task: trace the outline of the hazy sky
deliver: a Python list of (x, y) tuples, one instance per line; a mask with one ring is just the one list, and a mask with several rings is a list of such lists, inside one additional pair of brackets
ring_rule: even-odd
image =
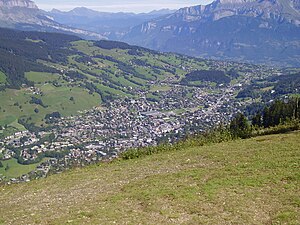
[(176, 9), (187, 6), (206, 4), (210, 3), (213, 0), (49, 0), (35, 0), (35, 2), (39, 8), (46, 10), (50, 10), (54, 8), (66, 11), (66, 10), (70, 10), (76, 7), (80, 7), (84, 6), (92, 9), (100, 11), (113, 12), (121, 12), (119, 11), (128, 12), (148, 12), (157, 9), (168, 8), (172, 9)]

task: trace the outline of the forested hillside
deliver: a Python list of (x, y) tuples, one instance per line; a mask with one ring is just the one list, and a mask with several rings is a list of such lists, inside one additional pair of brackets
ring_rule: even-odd
[(256, 99), (260, 99), (264, 102), (271, 101), (285, 95), (287, 96), (291, 94), (295, 94), (296, 95), (300, 93), (300, 73), (293, 73), (286, 75), (272, 76), (264, 80), (259, 79), (257, 80), (253, 80), (250, 84), (245, 86), (243, 90), (238, 93), (237, 98), (243, 99), (248, 98)]
[(7, 87), (16, 88), (20, 88), (22, 84), (31, 84), (25, 77), (25, 72), (35, 71), (38, 72), (45, 72), (56, 73), (58, 70), (39, 63), (37, 60), (46, 60), (55, 63), (67, 64), (67, 60), (66, 55), (70, 55), (72, 51), (66, 48), (70, 46), (70, 42), (80, 40), (78, 37), (52, 33), (30, 32), (24, 32), (6, 29), (0, 29), (0, 66), (0, 70), (7, 75)]

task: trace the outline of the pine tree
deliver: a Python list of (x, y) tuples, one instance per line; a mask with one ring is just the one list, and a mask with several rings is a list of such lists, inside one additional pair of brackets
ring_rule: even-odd
[(233, 136), (237, 138), (239, 137), (242, 138), (246, 138), (250, 136), (251, 136), (251, 128), (247, 119), (242, 113), (238, 113), (233, 119), (230, 124), (230, 130)]
[(262, 127), (263, 124), (262, 119), (262, 115), (258, 113), (252, 118), (252, 125), (258, 127)]

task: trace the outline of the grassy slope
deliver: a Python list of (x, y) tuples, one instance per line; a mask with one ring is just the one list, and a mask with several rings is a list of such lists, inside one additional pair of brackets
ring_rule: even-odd
[[(64, 116), (69, 116), (75, 114), (79, 111), (92, 108), (92, 107), (100, 105), (101, 99), (99, 95), (95, 93), (91, 96), (86, 89), (79, 87), (69, 87), (67, 83), (63, 82), (60, 76), (56, 74), (43, 73), (39, 72), (26, 73), (26, 77), (31, 81), (36, 82), (35, 86), (43, 92), (43, 96), (35, 95), (27, 89), (23, 88), (19, 90), (8, 89), (4, 92), (0, 92), (0, 125), (4, 125), (7, 124), (20, 130), (18, 126), (21, 126), (16, 122), (20, 116), (32, 116), (32, 122), (39, 124), (46, 114), (58, 111)], [(47, 107), (45, 108), (35, 104), (30, 104), (29, 102), (32, 96), (40, 98)], [(61, 87), (56, 87), (49, 83), (47, 83), (52, 81), (56, 81), (62, 85)], [(34, 112), (35, 107), (39, 109), (39, 113)], [(72, 96), (75, 101), (69, 101)], [(14, 104), (18, 102), (18, 106)]]
[(83, 168), (52, 176), (46, 179), (23, 184), (4, 187), (0, 188), (0, 200), (2, 204), (0, 215), (3, 224), (108, 224), (299, 224), (300, 218), (300, 157), (299, 144), (300, 132), (287, 134), (267, 136), (208, 146), (191, 148), (183, 151), (163, 153), (139, 159)]

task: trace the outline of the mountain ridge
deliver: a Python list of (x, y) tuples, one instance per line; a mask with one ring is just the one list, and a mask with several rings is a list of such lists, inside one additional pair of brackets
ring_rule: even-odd
[(183, 8), (172, 14), (152, 20), (132, 28), (130, 32), (124, 36), (123, 41), (157, 50), (164, 51), (178, 52), (183, 54), (221, 59), (238, 60), (243, 60), (258, 63), (264, 63), (296, 66), (300, 65), (299, 58), (300, 42), (299, 38), (300, 34), (300, 12), (294, 7), (300, 1), (280, 0), (245, 1), (243, 0), (217, 0), (206, 6), (201, 5)]
[[(209, 19), (215, 21), (227, 17), (240, 15), (254, 17), (260, 17), (264, 19), (269, 19), (273, 18), (282, 19), (289, 19), (289, 21), (298, 25), (300, 24), (300, 12), (292, 5), (293, 1), (287, 0), (260, 0), (262, 1), (254, 0), (216, 0), (208, 5), (200, 5), (182, 8), (178, 10), (173, 14), (166, 18), (177, 17), (182, 17), (184, 21), (191, 22), (193, 21)], [(298, 0), (294, 0), (295, 3), (299, 2)]]
[(45, 13), (44, 11), (40, 10), (36, 4), (32, 1), (28, 0), (0, 0), (0, 26), (2, 27), (15, 28), (20, 30), (45, 31), (58, 32), (70, 34), (74, 34), (89, 39), (103, 39), (104, 37), (98, 33), (94, 32), (87, 31), (83, 29), (73, 28), (69, 26), (63, 25), (53, 20), (53, 18)]
[(29, 0), (0, 0), (0, 7), (12, 8), (15, 7), (22, 7), (27, 8), (38, 9), (38, 7), (33, 1)]
[(169, 14), (174, 13), (176, 10), (163, 9), (149, 12), (150, 13), (138, 13), (114, 12), (116, 13), (104, 12), (98, 11), (84, 7), (78, 7), (68, 11), (62, 11), (55, 9), (51, 10), (50, 12), (46, 12), (47, 15), (51, 17), (56, 21), (67, 26), (76, 27), (80, 29), (88, 29), (89, 31), (99, 33), (108, 38), (112, 40), (120, 40), (130, 29), (130, 28), (138, 25), (150, 20)]

